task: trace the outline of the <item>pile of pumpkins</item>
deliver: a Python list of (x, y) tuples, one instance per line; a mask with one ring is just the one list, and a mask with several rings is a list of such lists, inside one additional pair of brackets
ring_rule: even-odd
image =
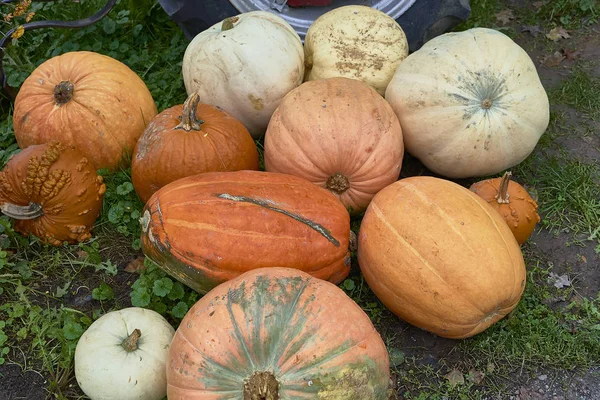
[[(320, 16), (308, 30), (304, 46), (296, 32), (279, 16), (257, 10), (229, 18), (196, 36), (183, 55), (182, 75), (189, 98), (159, 113), (143, 80), (121, 62), (93, 52), (70, 52), (42, 63), (23, 84), (14, 104), (14, 131), (21, 150), (0, 173), (0, 210), (15, 220), (15, 230), (55, 244), (89, 240), (106, 189), (95, 169), (131, 166), (133, 186), (145, 205), (141, 219), (143, 253), (180, 282), (205, 295), (190, 309), (176, 331), (158, 313), (133, 307), (108, 313), (93, 323), (78, 342), (74, 372), (83, 391), (93, 399), (229, 398), (250, 399), (306, 398), (385, 399), (390, 374), (386, 346), (365, 313), (337, 286), (349, 275), (351, 254), (356, 251), (361, 272), (371, 289), (386, 307), (405, 321), (446, 338), (467, 338), (483, 331), (517, 307), (525, 286), (526, 272), (520, 245), (528, 239), (539, 220), (536, 201), (506, 171), (503, 177), (481, 180), (468, 189), (442, 177), (416, 176), (398, 180), (405, 149), (437, 175), (448, 178), (472, 178), (498, 174), (521, 162), (531, 153), (549, 123), (549, 102), (529, 55), (506, 35), (483, 27), (438, 36), (410, 55), (402, 27), (383, 12), (364, 6), (344, 6)], [(357, 241), (350, 229), (351, 218), (363, 216)], [(260, 166), (256, 139), (264, 138), (264, 171)]]

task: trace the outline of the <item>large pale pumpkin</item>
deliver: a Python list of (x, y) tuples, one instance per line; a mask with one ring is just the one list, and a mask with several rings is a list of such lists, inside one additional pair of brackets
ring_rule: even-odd
[(132, 162), (132, 182), (139, 197), (145, 203), (156, 190), (169, 183), (183, 177), (200, 173), (214, 171), (259, 170), (259, 162), (256, 144), (247, 130), (238, 120), (227, 113), (213, 106), (199, 103), (199, 97), (196, 92), (189, 96), (184, 105), (176, 105), (162, 112), (152, 120), (137, 143), (134, 152)]
[(399, 181), (385, 188), (375, 196), (364, 216), (360, 229), (358, 244), (358, 261), (365, 279), (373, 291), (386, 307), (405, 321), (441, 336), (451, 338), (465, 338), (483, 331), (514, 309), (520, 300), (526, 280), (525, 264), (518, 243), (501, 215), (476, 194), (453, 182), (432, 177), (411, 177)]
[(182, 69), (183, 78), (188, 95), (195, 91), (199, 93), (202, 103), (218, 106), (227, 111), (242, 122), (255, 139), (263, 135), (273, 112), (285, 94), (302, 83), (304, 72), (304, 54), (301, 39), (291, 26), (281, 17), (265, 11), (253, 11), (228, 18), (197, 35), (189, 44), (184, 55)]
[(103, 198), (106, 188), (102, 176), (96, 174), (95, 167), (72, 146), (66, 146), (58, 142), (52, 142), (44, 144), (29, 146), (11, 158), (7, 165), (0, 173), (0, 212), (14, 219), (14, 230), (24, 235), (35, 235), (44, 242), (59, 246), (66, 242), (74, 243), (85, 241), (91, 238), (91, 231), (101, 210)]
[(306, 69), (305, 74), (305, 80), (313, 80), (341, 76), (361, 80), (370, 85), (382, 96), (397, 67), (408, 56), (408, 44), (405, 33), (399, 24), (392, 18), (380, 10), (366, 6), (358, 5), (351, 5), (335, 8), (319, 16), (309, 28), (306, 35), (304, 48)]
[(297, 175), (333, 192), (353, 215), (363, 212), (376, 192), (398, 179), (404, 153), (402, 130), (396, 116), (388, 103), (363, 81), (338, 77), (307, 82), (288, 94), (274, 113), (265, 136), (265, 167), (267, 171)]
[(130, 156), (138, 139), (147, 125), (158, 112), (150, 92), (141, 78), (124, 64), (110, 57), (93, 52), (79, 51), (56, 56), (44, 62), (25, 80), (15, 100), (13, 122), (16, 139), (21, 148), (57, 140), (67, 145), (74, 145), (81, 154), (89, 159), (96, 168), (106, 168), (115, 169), (123, 159)]
[(421, 160), (425, 166), (435, 173), (452, 178), (463, 178), (496, 174), (521, 162), (531, 153), (549, 124), (549, 101), (529, 54), (507, 36), (495, 30), (484, 28), (475, 28), (462, 32), (445, 34), (431, 40), (401, 63), (386, 90), (385, 97), (395, 110), (402, 126), (407, 152)]
[(249, 270), (264, 267), (288, 267), (303, 270), (318, 278), (339, 283), (348, 275), (350, 266), (349, 250), (350, 224), (348, 214), (341, 203), (331, 193), (295, 176), (257, 171), (238, 171), (234, 172), (211, 172), (182, 178), (161, 188), (147, 201), (142, 218), (142, 247), (145, 254), (175, 278), (200, 293), (204, 293), (218, 284), (233, 278)]
[(364, 311), (337, 286), (297, 270), (282, 268), (270, 268), (251, 271), (218, 286), (203, 297), (190, 309), (177, 330), (170, 347), (167, 368), (168, 400), (233, 399), (253, 400), (300, 399), (342, 399), (383, 400), (388, 398), (389, 360), (385, 344)]

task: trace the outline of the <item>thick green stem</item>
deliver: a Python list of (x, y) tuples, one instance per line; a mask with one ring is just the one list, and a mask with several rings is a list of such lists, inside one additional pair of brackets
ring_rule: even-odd
[(201, 130), (201, 125), (205, 122), (202, 120), (197, 118), (196, 112), (200, 99), (199, 95), (195, 92), (188, 97), (184, 103), (181, 118), (181, 122), (173, 129), (182, 129), (188, 132), (192, 130)]
[(496, 197), (497, 202), (501, 204), (506, 204), (510, 203), (509, 198), (508, 187), (510, 182), (511, 172), (507, 171), (503, 176), (500, 183), (498, 193)]
[(21, 206), (9, 203), (3, 203), (0, 207), (0, 212), (9, 217), (14, 219), (21, 220), (29, 220), (37, 218), (44, 215), (41, 205), (34, 203), (30, 203), (26, 206)]
[(121, 344), (121, 345), (127, 352), (131, 352), (136, 350), (138, 347), (137, 348), (138, 341), (141, 336), (141, 332), (139, 329), (135, 329), (126, 339), (125, 338)]

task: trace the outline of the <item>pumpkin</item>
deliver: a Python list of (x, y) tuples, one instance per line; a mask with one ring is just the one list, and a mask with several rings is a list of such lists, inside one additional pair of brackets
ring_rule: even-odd
[(510, 180), (512, 173), (508, 171), (500, 178), (492, 178), (473, 183), (469, 189), (481, 197), (500, 213), (512, 231), (518, 243), (521, 245), (530, 237), (534, 230), (537, 223), (541, 220), (539, 214), (537, 213), (538, 205), (535, 200), (531, 197), (525, 188), (515, 181)]
[(103, 168), (116, 169), (124, 157), (130, 156), (138, 139), (148, 123), (158, 112), (150, 92), (141, 78), (124, 64), (110, 57), (93, 52), (75, 51), (54, 57), (39, 65), (24, 82), (15, 99), (13, 118), (14, 131), (18, 145), (22, 148), (55, 140), (59, 141), (67, 145), (73, 145), (98, 169)]
[(75, 351), (75, 374), (78, 385), (87, 396), (94, 400), (162, 400), (167, 392), (166, 367), (169, 347), (175, 332), (172, 326), (157, 312), (145, 308), (131, 307), (107, 313), (92, 323), (79, 339)]
[(87, 158), (82, 156), (74, 147), (64, 145), (58, 142), (51, 142), (46, 144), (32, 145), (13, 156), (0, 174), (0, 211), (14, 220), (13, 226), (14, 230), (24, 235), (35, 235), (45, 242), (58, 246), (65, 242), (73, 243), (88, 240), (91, 236), (91, 230), (101, 210), (103, 197), (106, 189), (102, 176), (96, 174), (95, 170)]
[(133, 154), (132, 167), (132, 182), (139, 197), (146, 202), (155, 191), (168, 183), (186, 176), (211, 171), (259, 170), (258, 152), (254, 141), (245, 127), (238, 120), (216, 107), (199, 103), (198, 93), (192, 93), (183, 105), (177, 105), (163, 111), (152, 120), (137, 143)]
[(141, 244), (144, 254), (175, 278), (200, 293), (205, 293), (218, 284), (233, 278), (249, 270), (264, 267), (285, 267), (303, 270), (318, 278), (339, 283), (349, 274), (350, 260), (349, 246), (350, 226), (349, 217), (343, 206), (331, 193), (295, 176), (257, 171), (233, 171), (229, 172), (211, 172), (182, 178), (163, 187), (150, 198), (143, 211)]
[(390, 375), (388, 354), (384, 343), (365, 312), (337, 286), (297, 270), (282, 268), (263, 268), (247, 272), (215, 288), (198, 301), (188, 312), (176, 332), (170, 348), (167, 369), (168, 400), (199, 399), (346, 399), (385, 400)]
[(549, 101), (529, 54), (507, 36), (495, 30), (484, 28), (474, 28), (469, 30), (444, 34), (429, 41), (422, 48), (408, 56), (398, 67), (386, 90), (385, 97), (396, 113), (402, 125), (406, 150), (421, 161), (430, 170), (445, 177), (462, 178), (492, 175), (505, 170), (523, 161), (533, 150), (549, 124)]
[(433, 177), (420, 176), (402, 179), (380, 191), (373, 199), (363, 218), (359, 233), (357, 257), (363, 276), (374, 293), (388, 309), (407, 322), (443, 337), (452, 338), (467, 338), (483, 331), (514, 309), (522, 296), (526, 281), (525, 263), (520, 248), (511, 231), (500, 215), (486, 201), (467, 189), (453, 182)]
[(364, 81), (372, 87), (382, 96), (397, 67), (408, 56), (408, 44), (406, 36), (400, 25), (391, 17), (377, 9), (360, 5), (351, 5), (335, 8), (321, 15), (312, 23), (307, 32), (304, 45), (305, 59), (305, 80), (315, 80), (340, 76)]
[(291, 26), (281, 17), (266, 11), (252, 11), (226, 19), (199, 33), (188, 45), (183, 57), (182, 72), (184, 82), (188, 95), (194, 92), (198, 92), (203, 103), (219, 106), (241, 121), (255, 139), (263, 135), (273, 112), (285, 94), (302, 83), (304, 71), (304, 54), (301, 39)]
[(326, 188), (338, 197), (352, 215), (360, 214), (365, 210), (371, 199), (377, 192), (398, 179), (404, 153), (402, 130), (398, 120), (388, 103), (364, 82), (342, 77), (306, 82), (288, 94), (274, 113), (265, 136), (264, 162), (266, 171), (296, 175), (308, 180), (318, 186)]

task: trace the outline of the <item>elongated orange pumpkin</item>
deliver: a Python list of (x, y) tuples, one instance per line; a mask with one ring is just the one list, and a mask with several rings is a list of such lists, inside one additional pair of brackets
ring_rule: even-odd
[(405, 321), (441, 336), (451, 338), (465, 338), (483, 331), (514, 309), (520, 300), (526, 281), (525, 263), (520, 248), (511, 231), (499, 213), (473, 192), (453, 182), (433, 177), (418, 176), (400, 180), (382, 190), (375, 196), (365, 214), (360, 228), (358, 246), (358, 262), (366, 281), (383, 304)]
[(158, 112), (150, 92), (141, 78), (123, 63), (113, 58), (97, 53), (85, 51), (75, 51), (56, 56), (44, 62), (25, 80), (15, 100), (13, 119), (15, 136), (20, 147), (25, 148), (34, 144), (41, 144), (56, 140), (68, 145), (72, 145), (97, 168), (116, 169), (122, 160), (130, 156), (138, 139), (147, 125)]
[(179, 326), (171, 343), (167, 364), (167, 392), (169, 400), (232, 399), (256, 400), (265, 399), (342, 399), (383, 400), (388, 398), (389, 360), (385, 344), (364, 311), (337, 286), (297, 270), (282, 268), (270, 268), (253, 270), (218, 286), (203, 297), (190, 309)]
[(0, 175), (0, 211), (14, 220), (14, 230), (24, 235), (35, 235), (45, 242), (58, 246), (66, 241), (71, 243), (85, 241), (91, 237), (91, 230), (101, 210), (102, 202), (106, 188), (102, 176), (98, 175), (90, 162), (71, 146), (66, 146), (58, 142), (30, 146), (12, 157)]
[(197, 93), (192, 93), (183, 105), (177, 105), (163, 111), (152, 120), (137, 143), (134, 151), (132, 163), (132, 182), (139, 197), (145, 203), (155, 191), (168, 183), (187, 176), (205, 172), (220, 171), (259, 170), (258, 152), (254, 141), (245, 126), (234, 117), (212, 105), (199, 104), (200, 98)]
[(145, 254), (175, 278), (200, 293), (204, 293), (218, 284), (233, 278), (249, 270), (264, 267), (284, 267), (300, 269), (318, 278), (339, 283), (349, 274), (349, 245), (350, 227), (349, 215), (340, 201), (329, 192), (301, 178), (288, 175), (258, 171), (239, 171), (235, 172), (211, 172), (182, 178), (161, 188), (147, 201), (142, 218), (142, 247)]

